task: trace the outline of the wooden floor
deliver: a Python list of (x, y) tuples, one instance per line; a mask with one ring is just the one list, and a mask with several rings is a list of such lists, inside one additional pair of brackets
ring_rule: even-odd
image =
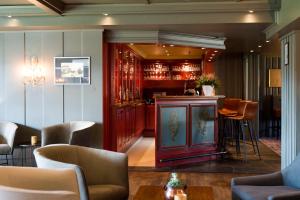
[[(230, 182), (233, 177), (248, 175), (246, 174), (219, 173), (188, 173), (182, 172), (184, 173), (179, 173), (180, 178), (185, 181), (188, 186), (212, 186), (214, 193), (214, 200), (230, 200), (231, 198)], [(130, 188), (130, 198), (131, 200), (138, 190), (139, 186), (145, 185), (164, 186), (169, 178), (170, 172), (129, 172)]]

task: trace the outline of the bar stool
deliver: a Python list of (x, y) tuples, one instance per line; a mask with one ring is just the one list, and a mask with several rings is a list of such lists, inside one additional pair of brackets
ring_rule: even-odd
[[(234, 116), (238, 114), (238, 109), (239, 103), (241, 100), (242, 99), (234, 98), (225, 98), (223, 103), (223, 107), (222, 108), (218, 110), (219, 118), (220, 119), (219, 122), (220, 131), (219, 144), (221, 149), (225, 149), (226, 146), (225, 141), (226, 143), (226, 138), (228, 138), (229, 134), (226, 134), (226, 125), (228, 125), (229, 130), (231, 126), (231, 121), (226, 119), (229, 116)], [(234, 139), (233, 134), (231, 134), (231, 139)]]
[(240, 148), (240, 133), (242, 133), (244, 160), (247, 161), (247, 156), (246, 137), (246, 133), (245, 128), (247, 127), (250, 137), (252, 145), (254, 152), (258, 154), (260, 160), (261, 158), (260, 153), (258, 145), (257, 138), (256, 134), (254, 133), (253, 122), (256, 118), (258, 110), (258, 102), (245, 101), (241, 101), (241, 104), (245, 104), (245, 106), (243, 114), (242, 115), (240, 111), (239, 114), (240, 115), (229, 117), (228, 118), (238, 123), (238, 129), (236, 137), (237, 147), (239, 150)]

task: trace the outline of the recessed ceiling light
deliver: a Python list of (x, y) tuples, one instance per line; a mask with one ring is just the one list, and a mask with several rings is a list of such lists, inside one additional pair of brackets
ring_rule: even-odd
[(110, 14), (106, 13), (103, 13), (104, 16), (108, 16)]
[(219, 51), (216, 50), (213, 52), (217, 53)]
[(259, 48), (263, 47), (261, 46), (263, 45), (258, 45)]
[(211, 59), (213, 59), (213, 57), (208, 58)]
[(165, 48), (167, 46), (164, 45), (161, 47)]
[(254, 10), (250, 10), (247, 12), (251, 13), (254, 13)]
[(167, 55), (168, 56), (170, 56), (169, 52)]
[(267, 40), (266, 39), (266, 43), (269, 43), (271, 41)]
[(202, 47), (201, 49), (203, 50), (207, 48)]
[(250, 53), (253, 53), (254, 51), (255, 50), (250, 50)]
[(174, 47), (173, 43), (172, 45), (171, 43), (170, 47)]
[(215, 56), (215, 54), (210, 54), (213, 56)]
[(211, 60), (207, 60), (210, 62), (211, 62)]
[(12, 18), (12, 15), (9, 15), (6, 17), (11, 18)]
[(130, 43), (131, 46), (135, 45), (133, 44), (135, 43)]

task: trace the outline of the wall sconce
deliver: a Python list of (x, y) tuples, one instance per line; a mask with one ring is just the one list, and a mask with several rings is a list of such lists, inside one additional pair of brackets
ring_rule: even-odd
[(31, 56), (27, 65), (26, 65), (24, 77), (24, 84), (29, 85), (36, 86), (44, 84), (45, 78), (44, 70), (42, 66), (40, 64), (39, 66), (38, 57), (34, 56)]
[(274, 87), (281, 88), (282, 84), (281, 77), (281, 69), (269, 69), (269, 87)]

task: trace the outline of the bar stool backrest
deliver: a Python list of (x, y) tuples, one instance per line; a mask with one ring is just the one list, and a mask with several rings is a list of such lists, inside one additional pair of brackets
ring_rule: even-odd
[(244, 116), (246, 107), (248, 105), (246, 104), (250, 102), (249, 101), (241, 100), (238, 105), (238, 107), (237, 111), (239, 116)]
[(256, 119), (258, 110), (258, 102), (248, 102), (246, 106), (245, 112), (244, 119), (248, 120), (252, 120)]
[(238, 110), (239, 104), (239, 103), (241, 100), (242, 99), (234, 98), (226, 98), (225, 100), (224, 98), (223, 108), (229, 109), (230, 110), (234, 110), (234, 111)]

